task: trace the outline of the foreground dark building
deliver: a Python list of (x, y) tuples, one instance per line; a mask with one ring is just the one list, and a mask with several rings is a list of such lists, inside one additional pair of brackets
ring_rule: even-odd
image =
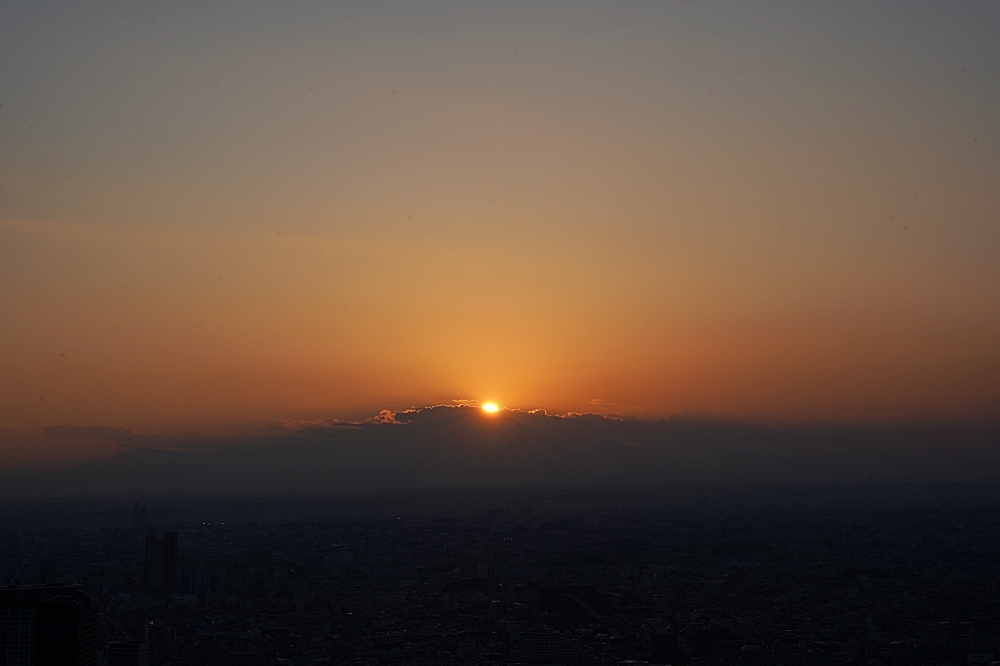
[(91, 666), (95, 665), (98, 646), (97, 627), (97, 611), (91, 605), (90, 598), (82, 593), (78, 586), (49, 584), (33, 586), (8, 586), (0, 589), (0, 666)]
[(167, 532), (162, 540), (153, 534), (148, 534), (145, 539), (144, 560), (144, 584), (152, 589), (163, 589), (176, 592), (179, 588), (178, 555), (178, 532)]

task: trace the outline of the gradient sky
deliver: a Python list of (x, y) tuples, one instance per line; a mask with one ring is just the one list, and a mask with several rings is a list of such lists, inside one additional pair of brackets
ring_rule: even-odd
[(648, 419), (694, 409), (740, 419), (791, 421), (970, 416), (997, 409), (1000, 384), (1000, 3), (718, 3), (697, 1), (648, 3), (2, 3), (0, 7), (0, 421), (8, 434), (64, 423), (175, 431), (324, 417), (359, 418), (386, 409), (477, 399), (523, 408), (628, 413)]

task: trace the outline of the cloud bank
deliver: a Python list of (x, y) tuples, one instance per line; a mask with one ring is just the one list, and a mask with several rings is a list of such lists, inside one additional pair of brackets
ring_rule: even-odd
[(59, 435), (126, 437), (138, 447), (100, 462), (9, 480), (0, 492), (4, 498), (298, 495), (319, 495), (428, 490), (564, 488), (595, 488), (743, 484), (771, 485), (876, 482), (951, 482), (1000, 480), (1000, 426), (996, 422), (859, 425), (764, 426), (693, 417), (652, 421), (587, 414), (554, 416), (541, 412), (504, 411), (492, 417), (471, 406), (441, 406), (400, 412), (384, 412), (364, 422), (312, 421), (289, 434), (206, 439), (197, 437), (151, 438), (116, 429), (76, 429), (65, 426), (46, 430)]

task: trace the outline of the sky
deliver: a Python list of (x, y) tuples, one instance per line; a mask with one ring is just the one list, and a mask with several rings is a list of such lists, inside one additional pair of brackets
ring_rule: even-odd
[(504, 407), (657, 417), (704, 412), (741, 421), (788, 423), (977, 418), (1000, 410), (1000, 5), (994, 2), (720, 3), (699, 1), (649, 3), (142, 3), (0, 3), (0, 424), (0, 458), (79, 456), (79, 441), (51, 438), (25, 454), (25, 438), (53, 425), (106, 426), (145, 432), (226, 432), (301, 419), (363, 419), (382, 410), (491, 399)]

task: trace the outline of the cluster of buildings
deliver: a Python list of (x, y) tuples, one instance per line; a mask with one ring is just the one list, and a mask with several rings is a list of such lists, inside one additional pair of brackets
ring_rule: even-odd
[(0, 523), (0, 664), (73, 664), (157, 666), (364, 664), (443, 664), (447, 665), (660, 663), (681, 666), (988, 666), (1000, 657), (1000, 509), (928, 509), (798, 508), (709, 502), (659, 506), (561, 502), (547, 507), (401, 512), (397, 515), (321, 518), (322, 506), (305, 511), (307, 519), (157, 523), (156, 508), (133, 507), (129, 525), (108, 525), (107, 514), (54, 524), (39, 520)]

